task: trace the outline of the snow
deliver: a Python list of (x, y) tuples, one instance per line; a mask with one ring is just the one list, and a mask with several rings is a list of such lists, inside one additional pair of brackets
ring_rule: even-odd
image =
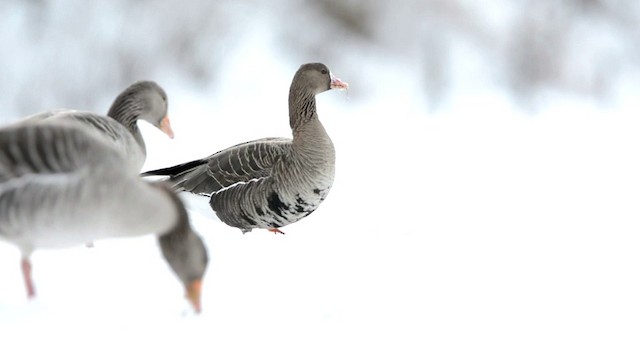
[[(538, 113), (525, 113), (494, 88), (483, 92), (476, 84), (437, 111), (430, 111), (411, 72), (383, 57), (368, 62), (370, 96), (357, 96), (362, 89), (338, 68), (328, 64), (335, 75), (350, 83), (350, 92), (331, 91), (318, 96), (319, 114), (338, 151), (336, 182), (326, 201), (310, 217), (282, 229), (286, 236), (257, 230), (247, 234), (191, 212), (194, 227), (205, 239), (211, 260), (203, 287), (203, 313), (196, 315), (189, 308), (178, 281), (163, 260), (154, 237), (97, 241), (94, 248), (37, 251), (32, 258), (38, 299), (25, 300), (17, 248), (0, 241), (0, 359), (102, 359), (125, 358), (264, 359), (597, 359), (631, 359), (640, 356), (637, 339), (640, 334), (639, 248), (640, 188), (637, 87), (607, 107), (550, 93)], [(144, 170), (205, 156), (229, 145), (263, 136), (289, 136), (286, 101), (290, 78), (298, 65), (285, 61), (263, 31), (247, 36), (224, 65), (216, 87), (195, 90), (176, 79), (162, 83), (169, 95), (175, 140), (142, 123), (149, 156)]]

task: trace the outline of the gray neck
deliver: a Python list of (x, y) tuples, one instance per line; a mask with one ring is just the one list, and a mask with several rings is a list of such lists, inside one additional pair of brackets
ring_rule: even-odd
[(315, 94), (304, 91), (300, 91), (292, 88), (289, 97), (289, 109), (290, 125), (295, 136), (299, 129), (309, 122), (314, 120), (318, 120), (317, 115)]
[(116, 99), (109, 110), (107, 115), (123, 125), (130, 131), (142, 150), (142, 152), (146, 154), (146, 149), (142, 135), (136, 122), (142, 117), (143, 113), (142, 105), (135, 98), (122, 96)]
[(297, 155), (306, 158), (306, 162), (310, 163), (317, 162), (324, 163), (333, 159), (334, 148), (332, 142), (318, 117), (316, 106), (315, 94), (304, 91), (295, 91), (293, 88), (289, 97), (289, 108), (290, 124), (292, 129), (293, 137), (292, 145)]
[(128, 97), (121, 97), (116, 99), (109, 110), (107, 115), (120, 123), (133, 132), (138, 129), (137, 124), (137, 120), (143, 115), (143, 109), (141, 103), (134, 98)]

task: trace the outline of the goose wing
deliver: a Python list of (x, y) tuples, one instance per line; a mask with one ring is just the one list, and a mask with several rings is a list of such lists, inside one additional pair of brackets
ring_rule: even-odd
[(175, 189), (203, 195), (209, 195), (226, 188), (241, 183), (270, 176), (274, 164), (280, 157), (285, 156), (291, 151), (291, 139), (270, 137), (242, 143), (217, 152), (206, 158), (185, 163), (167, 168), (145, 172), (142, 176), (157, 175), (169, 176), (168, 180), (172, 182)]
[(10, 127), (0, 130), (0, 183), (13, 179), (29, 175), (65, 174), (77, 171), (82, 167), (95, 161), (97, 156), (103, 153), (103, 148), (108, 146), (103, 140), (87, 134), (85, 130), (76, 126), (52, 126), (45, 124), (32, 124), (28, 126)]

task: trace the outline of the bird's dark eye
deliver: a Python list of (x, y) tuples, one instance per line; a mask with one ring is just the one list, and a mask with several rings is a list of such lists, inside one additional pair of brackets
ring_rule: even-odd
[(325, 69), (322, 69), (321, 72), (322, 74), (326, 74), (329, 72)]

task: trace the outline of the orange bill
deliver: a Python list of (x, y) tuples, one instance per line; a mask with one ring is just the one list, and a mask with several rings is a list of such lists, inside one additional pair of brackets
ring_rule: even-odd
[(161, 131), (165, 133), (169, 138), (173, 139), (174, 137), (174, 133), (171, 127), (170, 122), (168, 115), (162, 119), (162, 120), (159, 127)]
[(202, 282), (201, 278), (193, 281), (186, 286), (186, 296), (188, 300), (192, 305), (196, 313), (201, 313), (201, 294)]

